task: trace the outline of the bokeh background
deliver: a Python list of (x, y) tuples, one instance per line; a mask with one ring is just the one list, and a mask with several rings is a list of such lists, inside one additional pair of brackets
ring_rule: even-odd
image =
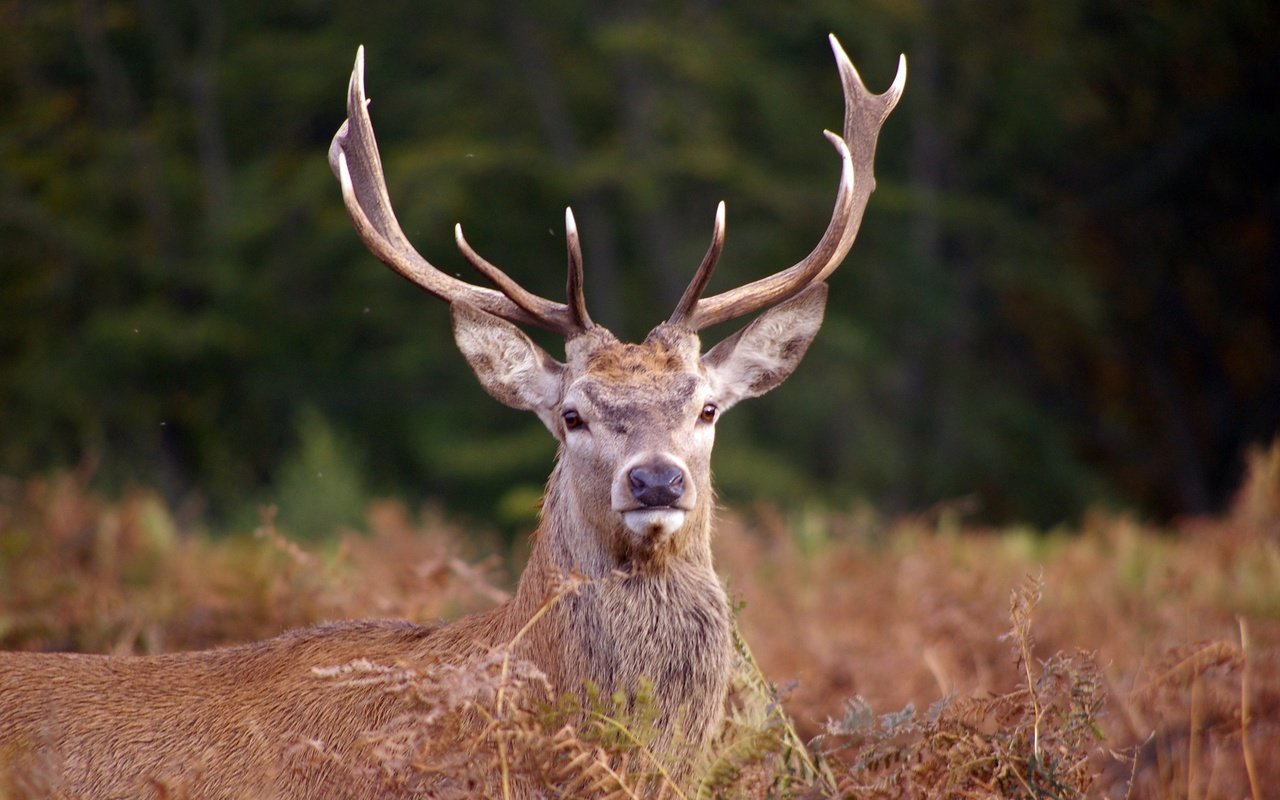
[(235, 528), (265, 503), (299, 536), (360, 522), (369, 497), (445, 498), (449, 509), (509, 530), (528, 529), (555, 447), (534, 417), (499, 407), (475, 383), (449, 337), (446, 308), (382, 267), (356, 239), (325, 161), (357, 44), (365, 44), (372, 112), (396, 209), (417, 249), (444, 270), (464, 272), (451, 229), (460, 220), (477, 249), (539, 294), (560, 297), (564, 274), (563, 206), (573, 205), (582, 231), (592, 316), (632, 339), (666, 317), (707, 245), (716, 201), (728, 202), (729, 239), (712, 292), (791, 265), (817, 241), (830, 212), (839, 166), (820, 132), (841, 122), (840, 87), (825, 37), (835, 31), (873, 90), (887, 87), (900, 51), (909, 55), (908, 92), (881, 136), (877, 189), (853, 253), (833, 279), (827, 322), (805, 363), (784, 389), (736, 410), (723, 422), (714, 469), (729, 504), (758, 499), (896, 514), (954, 501), (978, 522), (1073, 523), (1092, 505), (1127, 507), (1156, 520), (1222, 510), (1241, 478), (1244, 450), (1280, 431), (1280, 11), (1265, 1), (1077, 0), (953, 3), (936, 0), (795, 3), (502, 1), (365, 3), (124, 0), (0, 0), (0, 474), (23, 477), (80, 465), (104, 491), (151, 486), (184, 516)]

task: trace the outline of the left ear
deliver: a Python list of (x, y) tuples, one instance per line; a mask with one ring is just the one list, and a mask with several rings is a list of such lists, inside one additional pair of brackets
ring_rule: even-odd
[(797, 367), (821, 325), (827, 297), (826, 283), (817, 283), (762, 314), (747, 326), (710, 349), (701, 359), (713, 389), (716, 404), (724, 411), (741, 400), (761, 395), (783, 382)]

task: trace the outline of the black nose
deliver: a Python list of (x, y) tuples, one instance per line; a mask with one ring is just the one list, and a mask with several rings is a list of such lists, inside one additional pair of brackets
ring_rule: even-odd
[(670, 506), (684, 495), (684, 479), (683, 472), (678, 466), (667, 464), (649, 464), (635, 467), (627, 473), (633, 497), (646, 507)]

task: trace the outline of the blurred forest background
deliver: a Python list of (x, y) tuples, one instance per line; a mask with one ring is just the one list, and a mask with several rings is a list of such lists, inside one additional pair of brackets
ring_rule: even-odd
[(728, 202), (728, 243), (712, 292), (788, 266), (808, 252), (827, 222), (839, 170), (821, 130), (841, 121), (840, 87), (825, 35), (835, 31), (873, 91), (887, 87), (900, 51), (909, 57), (908, 91), (881, 138), (877, 185), (858, 244), (833, 280), (827, 323), (805, 363), (784, 389), (738, 409), (724, 422), (714, 468), (728, 502), (771, 497), (896, 513), (968, 496), (979, 519), (1055, 525), (1098, 503), (1130, 506), (1157, 518), (1218, 511), (1239, 483), (1246, 446), (1271, 440), (1280, 428), (1280, 10), (1267, 0), (1060, 0), (954, 3), (937, 0), (822, 0), (788, 3), (539, 1), (362, 3), (127, 0), (0, 0), (0, 474), (19, 476), (86, 464), (102, 487), (155, 486), (188, 514), (232, 524), (267, 502), (300, 534), (358, 521), (370, 495), (444, 499), (449, 508), (504, 526), (526, 528), (553, 456), (553, 442), (534, 417), (503, 408), (482, 393), (452, 344), (446, 308), (383, 268), (358, 242), (325, 159), (358, 43), (367, 46), (368, 89), (393, 199), (408, 236), (441, 269), (463, 272), (451, 226), (462, 221), (473, 245), (537, 293), (558, 298), (563, 290), (563, 206), (573, 205), (583, 237), (592, 316), (632, 339), (666, 317), (705, 249), (717, 200)]

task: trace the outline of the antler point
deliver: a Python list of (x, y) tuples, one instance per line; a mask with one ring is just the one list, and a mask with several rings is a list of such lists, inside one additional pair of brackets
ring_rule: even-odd
[(339, 170), (339, 178), (344, 195), (354, 192), (346, 157), (345, 152), (338, 148), (337, 157), (337, 162)]
[(859, 84), (863, 83), (862, 79), (856, 68), (837, 38), (831, 33), (829, 40), (836, 60), (842, 83), (846, 81), (846, 73), (851, 73), (853, 77)]
[(904, 52), (899, 57), (898, 68), (893, 82), (889, 90), (896, 95), (901, 95), (905, 87), (905, 83), (907, 78), (907, 60)]

